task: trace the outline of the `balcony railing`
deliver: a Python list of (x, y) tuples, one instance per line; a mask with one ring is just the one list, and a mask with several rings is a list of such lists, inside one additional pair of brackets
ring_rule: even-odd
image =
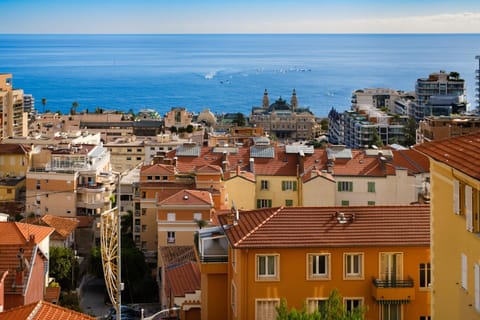
[(413, 279), (400, 280), (394, 279), (396, 280), (383, 280), (373, 278), (373, 284), (378, 288), (400, 288), (413, 287), (414, 283)]

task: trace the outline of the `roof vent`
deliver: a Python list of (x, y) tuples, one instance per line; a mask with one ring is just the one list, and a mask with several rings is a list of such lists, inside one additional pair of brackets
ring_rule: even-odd
[(335, 218), (339, 224), (343, 224), (352, 223), (355, 219), (355, 213), (347, 214), (343, 212), (336, 212), (333, 214), (333, 218)]
[(184, 200), (188, 200), (189, 198), (188, 194), (185, 194), (183, 197)]

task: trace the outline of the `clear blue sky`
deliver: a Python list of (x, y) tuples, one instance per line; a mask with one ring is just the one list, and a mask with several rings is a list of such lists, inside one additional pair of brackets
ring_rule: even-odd
[(0, 33), (244, 33), (480, 33), (480, 0), (385, 0), (381, 1), (365, 0), (125, 0), (0, 0), (0, 11), (2, 15), (0, 27)]

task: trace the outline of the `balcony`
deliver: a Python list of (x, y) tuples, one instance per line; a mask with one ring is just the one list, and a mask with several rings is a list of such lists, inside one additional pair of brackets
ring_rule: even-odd
[(97, 209), (100, 209), (104, 207), (104, 203), (100, 201), (98, 202), (91, 202), (93, 203), (81, 201), (77, 201), (77, 208)]
[(371, 291), (372, 289), (372, 297), (378, 302), (395, 300), (396, 301), (409, 301), (415, 299), (415, 292), (414, 283), (413, 279), (409, 278), (405, 280), (382, 280), (374, 278), (372, 281)]
[(105, 188), (102, 186), (104, 185), (90, 184), (83, 184), (77, 186), (77, 193), (101, 193), (105, 191)]

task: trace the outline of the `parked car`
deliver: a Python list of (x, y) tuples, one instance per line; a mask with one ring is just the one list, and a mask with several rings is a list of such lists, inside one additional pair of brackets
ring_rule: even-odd
[[(135, 308), (125, 305), (121, 305), (121, 319), (124, 320), (137, 320), (141, 318), (141, 311)], [(103, 318), (106, 320), (116, 320), (117, 318), (116, 313), (116, 309), (113, 307), (111, 307), (108, 314)]]

